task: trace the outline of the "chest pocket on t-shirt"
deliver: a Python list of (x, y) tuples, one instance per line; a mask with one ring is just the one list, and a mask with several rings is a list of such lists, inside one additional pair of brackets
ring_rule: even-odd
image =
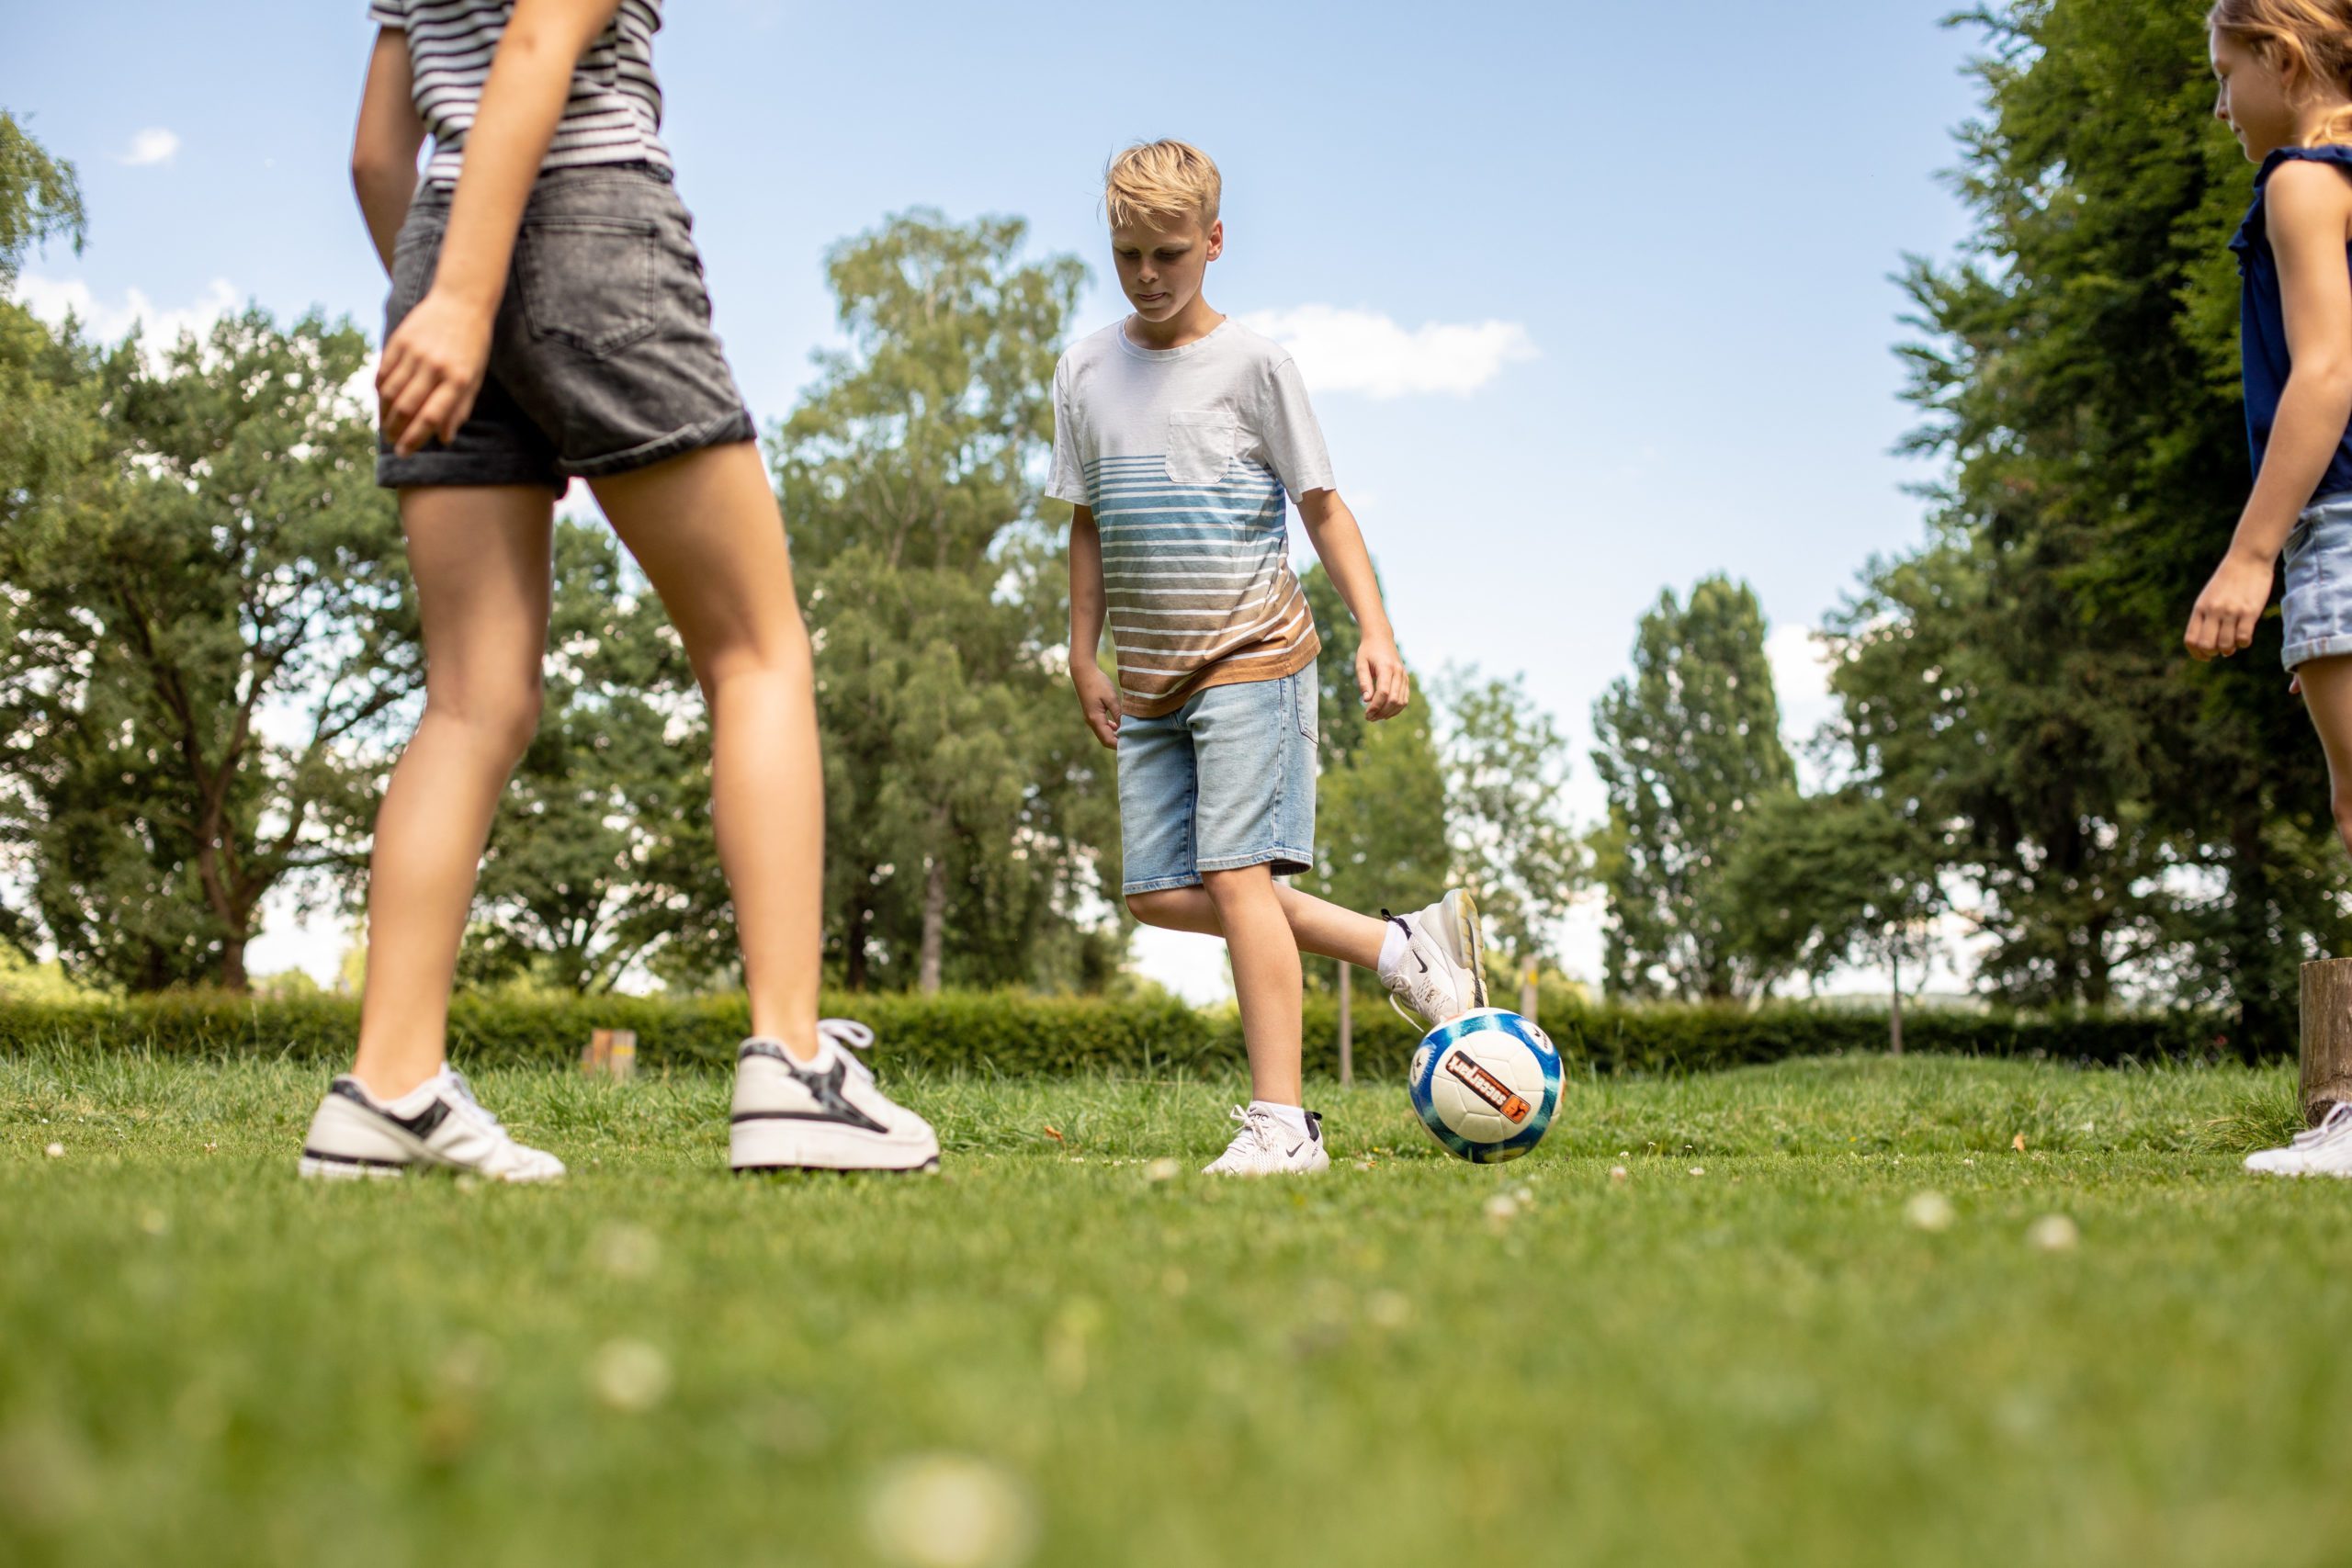
[(1165, 465), (1166, 477), (1173, 483), (1187, 485), (1209, 485), (1221, 480), (1233, 455), (1237, 422), (1230, 413), (1219, 410), (1175, 411), (1169, 415)]

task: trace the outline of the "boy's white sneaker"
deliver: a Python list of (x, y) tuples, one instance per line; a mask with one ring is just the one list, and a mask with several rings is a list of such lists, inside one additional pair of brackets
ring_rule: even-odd
[(2352, 1103), (2335, 1102), (2317, 1127), (2296, 1134), (2288, 1146), (2260, 1151), (2247, 1156), (2244, 1167), (2250, 1172), (2292, 1176), (2317, 1175), (2352, 1178)]
[(1383, 909), (1383, 917), (1403, 930), (1406, 941), (1392, 964), (1383, 966), (1379, 976), (1391, 993), (1391, 1005), (1412, 1009), (1431, 1029), (1487, 1004), (1487, 987), (1483, 963), (1483, 939), (1475, 901), (1467, 891), (1456, 888), (1410, 917), (1396, 917)]
[(419, 1089), (391, 1102), (378, 1101), (356, 1077), (345, 1076), (335, 1078), (310, 1124), (298, 1169), (303, 1178), (334, 1179), (397, 1178), (412, 1168), (442, 1168), (508, 1182), (545, 1181), (563, 1177), (566, 1168), (555, 1156), (516, 1143), (492, 1114), (480, 1105), (462, 1075), (446, 1066)]
[(754, 1036), (740, 1046), (730, 1132), (730, 1163), (733, 1170), (817, 1169), (849, 1171), (907, 1171), (936, 1168), (940, 1154), (934, 1131), (922, 1118), (891, 1101), (876, 1085), (870, 1069), (850, 1052), (871, 1047), (873, 1031), (851, 1020), (827, 1019), (818, 1022), (819, 1054), (811, 1063), (799, 1063), (778, 1040)]
[(1216, 1160), (1204, 1168), (1204, 1174), (1258, 1176), (1319, 1173), (1329, 1168), (1319, 1113), (1306, 1111), (1306, 1132), (1302, 1135), (1285, 1125), (1281, 1118), (1260, 1107), (1236, 1107), (1229, 1113), (1240, 1126), (1227, 1148)]

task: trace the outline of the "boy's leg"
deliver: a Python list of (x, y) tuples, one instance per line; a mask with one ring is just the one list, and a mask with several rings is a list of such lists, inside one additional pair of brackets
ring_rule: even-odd
[(809, 641), (795, 595), (784, 525), (755, 445), (736, 443), (697, 450), (648, 468), (593, 481), (593, 489), (616, 531), (653, 582), (679, 633), (710, 710), (713, 750), (713, 807), (719, 854), (733, 901), (754, 1034), (781, 1041), (802, 1062), (817, 1056), (824, 807)]
[[(1273, 890), (1299, 951), (1340, 960), (1369, 970), (1376, 968), (1389, 926), (1387, 922), (1347, 909), (1283, 884), (1274, 883)], [(1226, 934), (1215, 901), (1204, 887), (1184, 887), (1133, 895), (1126, 900), (1136, 918), (1152, 926), (1221, 937)]]
[(367, 967), (355, 1077), (379, 1099), (395, 1100), (421, 1085), (440, 1068), (454, 969), (492, 817), (507, 779), (536, 732), (549, 604), (549, 561), (553, 498), (545, 486), (414, 487), (399, 492), (409, 564), (416, 581), (426, 660), (426, 703), (417, 728), (393, 771), (376, 820), (368, 896)]
[(1299, 949), (1276, 891), (1270, 865), (1261, 864), (1233, 870), (1206, 872), (1203, 881), (1228, 945), (1250, 1071), (1253, 1099), (1272, 1104), (1303, 1107), (1301, 996), (1302, 977)]

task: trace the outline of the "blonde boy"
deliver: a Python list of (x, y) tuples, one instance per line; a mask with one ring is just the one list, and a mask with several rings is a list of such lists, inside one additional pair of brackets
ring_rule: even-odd
[[(1281, 347), (1217, 312), (1202, 295), (1206, 268), (1224, 250), (1219, 171), (1203, 152), (1179, 141), (1131, 146), (1108, 165), (1104, 197), (1117, 276), (1133, 314), (1071, 346), (1056, 368), (1056, 453), (1048, 493), (1072, 502), (1070, 669), (1085, 720), (1102, 744), (1117, 751), (1125, 902), (1146, 924), (1222, 936), (1228, 944), (1250, 1060), (1253, 1101), (1231, 1113), (1239, 1129), (1209, 1172), (1252, 1176), (1327, 1169), (1320, 1117), (1302, 1107), (1301, 950), (1375, 969), (1393, 995), (1435, 1024), (1485, 1003), (1480, 936), (1471, 897), (1457, 889), (1412, 917), (1374, 919), (1306, 896), (1275, 879), (1312, 869), (1318, 696), (1317, 628), (1288, 560), (1285, 495), (1294, 500), (1316, 552), (1361, 628), (1355, 679), (1369, 719), (1385, 720), (1406, 708), (1410, 689), (1357, 523), (1340, 496), (1299, 370)], [(1096, 660), (1106, 617), (1118, 656), (1115, 686)]]

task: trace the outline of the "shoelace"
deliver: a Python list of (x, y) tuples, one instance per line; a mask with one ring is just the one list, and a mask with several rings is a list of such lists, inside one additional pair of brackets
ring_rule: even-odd
[(2352, 1127), (2352, 1102), (2339, 1101), (2333, 1103), (2319, 1126), (2294, 1134), (2290, 1146), (2298, 1148), (2308, 1148)]
[(1274, 1117), (1267, 1112), (1235, 1105), (1229, 1111), (1229, 1119), (1242, 1125), (1243, 1133), (1236, 1134), (1236, 1143), (1245, 1134), (1253, 1137), (1261, 1146), (1271, 1150), (1279, 1146)]
[[(840, 1018), (828, 1018), (818, 1021), (817, 1031), (820, 1038), (857, 1052), (870, 1051), (875, 1040), (875, 1034), (871, 1028), (857, 1021)], [(844, 1057), (847, 1064), (870, 1082), (874, 1077), (867, 1064), (854, 1056)]]
[(478, 1100), (463, 1075), (453, 1068), (444, 1069), (450, 1085), (458, 1099), (461, 1100), (470, 1115), (492, 1131), (503, 1136), (506, 1134), (500, 1120)]

